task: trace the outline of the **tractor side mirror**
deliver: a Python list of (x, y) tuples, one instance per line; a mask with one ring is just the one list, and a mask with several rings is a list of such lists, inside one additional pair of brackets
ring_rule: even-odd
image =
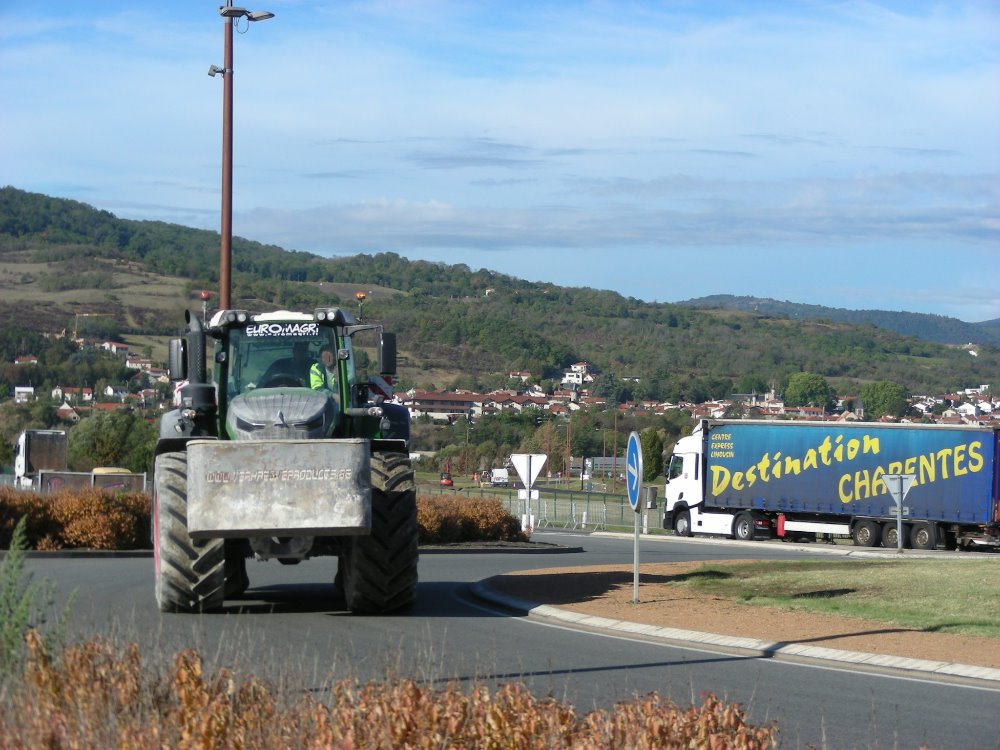
[(179, 338), (169, 340), (168, 359), (168, 373), (171, 380), (176, 381), (187, 379), (187, 369), (186, 340)]
[(378, 349), (379, 373), (382, 375), (396, 375), (397, 361), (396, 333), (384, 332), (381, 333)]

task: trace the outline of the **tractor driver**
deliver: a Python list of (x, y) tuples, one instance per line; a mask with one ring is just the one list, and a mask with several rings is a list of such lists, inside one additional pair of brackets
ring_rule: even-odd
[(336, 356), (331, 346), (325, 344), (320, 351), (321, 361), (312, 364), (310, 371), (310, 387), (315, 390), (325, 389), (336, 394), (337, 390), (336, 377), (337, 377)]

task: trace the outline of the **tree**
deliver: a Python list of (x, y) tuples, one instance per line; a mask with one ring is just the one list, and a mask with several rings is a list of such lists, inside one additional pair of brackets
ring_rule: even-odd
[(789, 379), (784, 396), (785, 403), (790, 406), (810, 406), (821, 407), (825, 410), (829, 410), (832, 406), (834, 391), (822, 376), (809, 372), (800, 372), (792, 375)]
[(890, 381), (872, 382), (862, 387), (860, 395), (863, 403), (866, 420), (875, 421), (887, 415), (899, 418), (905, 414), (909, 406), (909, 394), (903, 386)]
[(767, 382), (763, 378), (758, 375), (750, 374), (744, 374), (739, 380), (736, 386), (736, 392), (740, 394), (764, 394), (769, 390)]
[(157, 436), (154, 427), (147, 423), (140, 413), (122, 409), (99, 414), (82, 419), (70, 432), (67, 449), (68, 463), (72, 470), (89, 471), (98, 466), (121, 467), (138, 473), (151, 471), (153, 452)]
[(650, 427), (641, 431), (640, 438), (643, 460), (643, 473), (642, 482), (647, 483), (656, 482), (663, 471), (664, 464), (663, 455), (663, 442), (656, 428)]

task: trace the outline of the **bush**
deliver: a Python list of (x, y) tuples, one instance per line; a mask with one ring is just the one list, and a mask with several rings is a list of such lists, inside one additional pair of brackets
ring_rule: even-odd
[(527, 536), (521, 531), (519, 521), (506, 510), (497, 499), (478, 500), (450, 497), (419, 497), (418, 502), (418, 522), (421, 544), (435, 544), (480, 541), (527, 541)]
[(682, 708), (653, 694), (580, 716), (571, 705), (552, 698), (535, 698), (522, 683), (504, 684), (493, 689), (477, 684), (466, 691), (453, 684), (440, 690), (410, 679), (363, 684), (348, 678), (333, 684), (327, 698), (320, 702), (311, 693), (282, 697), (272, 686), (252, 676), (240, 680), (228, 669), (205, 675), (201, 655), (190, 649), (177, 654), (167, 675), (150, 674), (142, 667), (139, 647), (131, 643), (122, 656), (100, 638), (65, 650), (57, 664), (47, 658), (36, 637), (29, 636), (29, 654), (22, 683), (0, 697), (0, 726), (5, 727), (1, 744), (12, 747), (253, 748), (294, 747), (435, 748), (457, 747), (532, 748), (730, 748), (750, 750), (775, 746), (777, 729), (772, 723), (759, 728), (748, 723), (743, 709), (707, 696), (700, 707)]
[(95, 488), (64, 490), (45, 496), (3, 487), (0, 491), (0, 549), (9, 546), (15, 524), (22, 518), (26, 518), (26, 540), (29, 548), (48, 550), (67, 548), (83, 548), (99, 550), (117, 550), (148, 549), (150, 545), (150, 497), (141, 493), (115, 493)]
[[(28, 548), (42, 550), (75, 549), (111, 550), (150, 549), (150, 497), (141, 493), (114, 493), (96, 488), (65, 490), (46, 496), (10, 488), (0, 488), (0, 549), (9, 546), (15, 525), (19, 519), (25, 519), (25, 536)], [(417, 509), (420, 544), (435, 544), (486, 541), (527, 541), (527, 537), (520, 529), (519, 521), (506, 510), (498, 500), (443, 497), (419, 497)]]
[(58, 535), (58, 525), (50, 512), (50, 505), (46, 499), (34, 493), (22, 491), (3, 486), (0, 490), (0, 549), (7, 549), (11, 547), (15, 528), (23, 519), (26, 548), (48, 548), (44, 545), (38, 545), (41, 540), (51, 539)]

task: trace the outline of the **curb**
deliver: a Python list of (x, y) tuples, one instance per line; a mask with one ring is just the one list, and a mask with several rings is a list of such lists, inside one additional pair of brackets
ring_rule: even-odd
[(585, 549), (581, 546), (568, 546), (543, 543), (539, 543), (532, 546), (497, 545), (499, 546), (477, 545), (466, 547), (459, 546), (435, 545), (419, 546), (420, 555), (429, 554), (528, 554), (532, 555), (543, 554), (555, 554), (582, 553)]
[[(935, 550), (919, 550), (904, 548), (902, 552), (892, 549), (877, 547), (859, 547), (851, 545), (834, 545), (815, 542), (809, 543), (773, 540), (748, 540), (739, 542), (740, 546), (758, 547), (764, 549), (776, 549), (791, 550), (848, 557), (903, 560), (913, 559), (983, 560), (998, 556), (990, 551), (957, 553), (953, 551)], [(733, 545), (733, 540), (729, 538), (700, 535), (693, 537), (682, 537), (671, 534), (644, 534), (639, 538), (644, 542), (668, 542), (684, 544)], [(634, 538), (634, 533), (601, 531), (595, 531), (590, 534), (596, 537), (630, 540)]]
[[(68, 549), (66, 550), (53, 550), (49, 551), (43, 550), (25, 550), (24, 554), (27, 559), (64, 559), (87, 558), (153, 558), (153, 550), (102, 550)], [(0, 550), (0, 560), (5, 558), (10, 550)]]
[(877, 670), (887, 670), (939, 677), (1000, 683), (1000, 669), (970, 665), (905, 657), (839, 650), (829, 648), (777, 642), (629, 622), (579, 613), (562, 607), (540, 604), (505, 594), (494, 589), (490, 582), (495, 578), (489, 578), (472, 585), (472, 591), (478, 597), (486, 601), (527, 616), (557, 622), (562, 625), (664, 643), (678, 643), (732, 651), (754, 657), (829, 662), (845, 665), (865, 666)]

